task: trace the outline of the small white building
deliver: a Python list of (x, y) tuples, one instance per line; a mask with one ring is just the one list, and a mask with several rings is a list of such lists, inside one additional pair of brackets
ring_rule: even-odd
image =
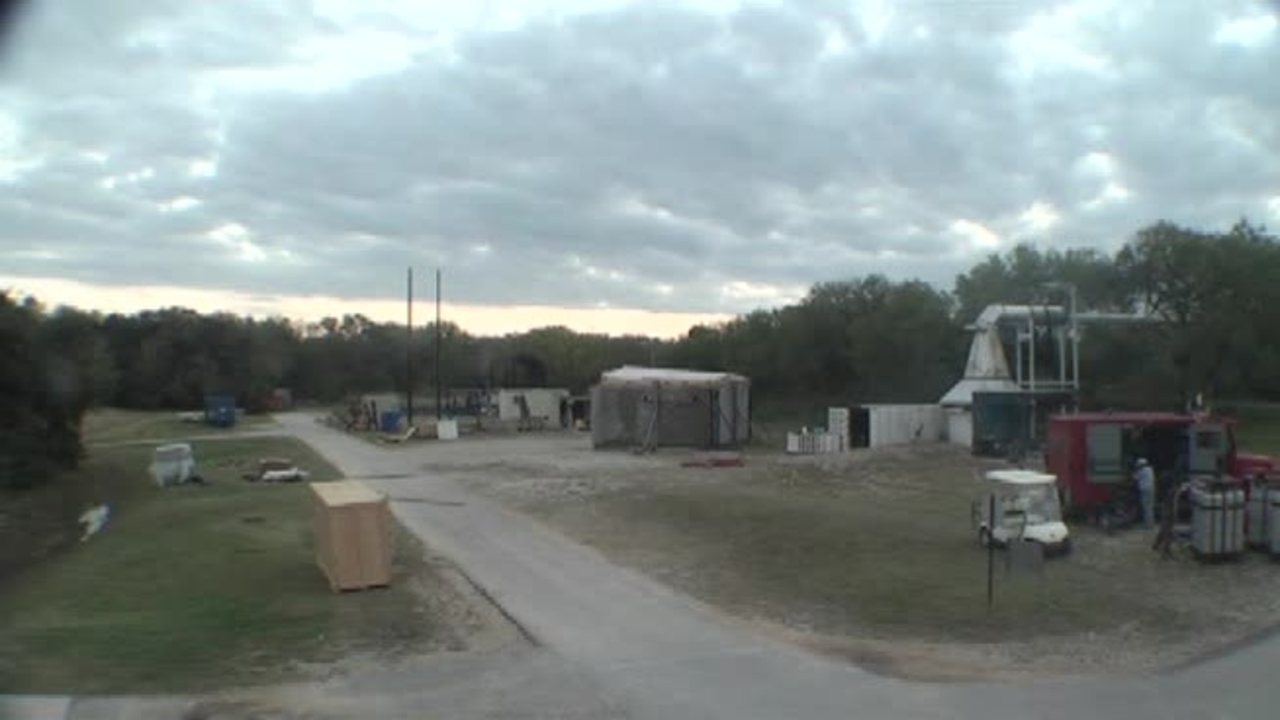
[(970, 348), (964, 375), (939, 401), (944, 413), (946, 439), (953, 444), (971, 446), (973, 439), (973, 420), (972, 416), (973, 396), (975, 392), (998, 392), (1017, 391), (1020, 387), (1012, 380), (998, 331), (998, 322), (1002, 317), (1026, 315), (1037, 309), (1024, 306), (993, 305), (986, 308), (972, 327), (975, 332)]
[(872, 448), (904, 444), (938, 442), (946, 436), (946, 425), (942, 407), (936, 404), (879, 404), (862, 406), (857, 409), (858, 441)]
[(562, 402), (566, 402), (571, 395), (567, 389), (559, 388), (503, 388), (493, 393), (493, 401), (498, 419), (515, 421), (522, 419), (521, 398), (527, 404), (530, 418), (540, 419), (552, 426), (559, 426), (561, 422), (561, 414)]

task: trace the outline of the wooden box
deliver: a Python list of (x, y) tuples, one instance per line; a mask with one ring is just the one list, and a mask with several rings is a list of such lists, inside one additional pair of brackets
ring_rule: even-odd
[(392, 521), (387, 499), (360, 481), (344, 481), (310, 484), (314, 500), (313, 523), (317, 562), (327, 577), (333, 590), (338, 591), (389, 585), (391, 576), (392, 536)]

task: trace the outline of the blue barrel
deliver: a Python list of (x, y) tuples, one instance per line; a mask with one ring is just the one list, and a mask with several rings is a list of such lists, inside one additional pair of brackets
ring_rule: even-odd
[(397, 410), (382, 411), (380, 418), (380, 427), (383, 432), (390, 433), (398, 432), (401, 415), (401, 412)]

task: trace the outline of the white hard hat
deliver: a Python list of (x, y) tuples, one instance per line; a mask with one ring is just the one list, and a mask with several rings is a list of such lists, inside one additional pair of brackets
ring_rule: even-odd
[(1136, 465), (1140, 467), (1147, 466), (1148, 462), (1146, 458), (1137, 458)]

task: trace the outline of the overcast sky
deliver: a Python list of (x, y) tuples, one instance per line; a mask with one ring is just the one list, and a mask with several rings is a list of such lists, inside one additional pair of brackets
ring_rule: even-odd
[(795, 299), (813, 282), (878, 272), (950, 285), (954, 276), (988, 253), (1027, 240), (1054, 247), (1089, 245), (1111, 252), (1139, 227), (1160, 218), (1221, 228), (1242, 216), (1280, 227), (1280, 29), (1273, 1), (919, 0), (770, 2), (295, 1), (36, 0), (8, 52), (0, 98), (0, 285), (37, 292), (45, 299), (111, 309), (179, 302), (197, 308), (305, 316), (344, 311), (399, 318), (405, 265), (417, 266), (427, 294), (431, 269), (444, 266), (451, 317), (478, 331), (493, 332), (552, 322), (590, 329), (679, 333), (692, 322)]

